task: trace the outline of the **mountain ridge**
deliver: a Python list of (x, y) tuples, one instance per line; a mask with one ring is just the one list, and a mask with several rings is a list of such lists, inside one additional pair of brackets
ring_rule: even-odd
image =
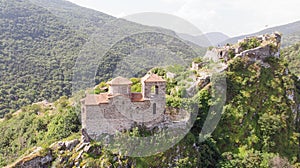
[(296, 21), (291, 23), (290, 23), (265, 29), (257, 32), (239, 36), (233, 37), (220, 43), (220, 45), (224, 45), (228, 43), (231, 44), (235, 43), (239, 40), (249, 36), (253, 36), (265, 34), (270, 33), (277, 31), (283, 34), (284, 37), (282, 42), (282, 46), (284, 47), (289, 46), (295, 43), (300, 41), (300, 21)]
[(210, 32), (202, 35), (197, 35), (197, 36), (181, 33), (177, 33), (178, 36), (181, 37), (181, 38), (194, 43), (200, 46), (206, 47), (215, 46), (224, 41), (230, 38), (226, 35), (220, 32)]

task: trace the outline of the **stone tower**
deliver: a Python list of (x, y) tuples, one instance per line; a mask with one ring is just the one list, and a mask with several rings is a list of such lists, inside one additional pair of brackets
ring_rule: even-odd
[(120, 77), (115, 78), (106, 84), (110, 85), (109, 86), (109, 94), (111, 95), (115, 95), (120, 94), (130, 97), (131, 92), (131, 88), (132, 82), (129, 80), (125, 78), (118, 76)]
[(147, 75), (143, 77), (141, 81), (142, 85), (142, 91), (143, 99), (146, 100), (150, 100), (152, 109), (153, 109), (153, 114), (164, 114), (165, 110), (166, 102), (165, 96), (166, 92), (166, 81), (162, 79), (162, 78), (155, 74), (147, 74)]

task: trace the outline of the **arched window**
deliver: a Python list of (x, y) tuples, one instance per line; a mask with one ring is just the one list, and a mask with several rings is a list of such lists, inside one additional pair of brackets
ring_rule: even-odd
[(155, 116), (156, 112), (156, 103), (154, 103), (153, 106), (153, 113)]
[(158, 86), (156, 84), (155, 89), (155, 94), (158, 94)]
[(157, 94), (155, 95), (159, 94), (159, 87), (156, 85), (151, 87), (151, 93), (153, 94)]

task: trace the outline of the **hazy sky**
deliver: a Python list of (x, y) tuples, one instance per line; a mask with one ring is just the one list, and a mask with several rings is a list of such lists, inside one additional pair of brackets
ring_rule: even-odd
[(214, 31), (222, 32), (230, 36), (245, 34), (256, 32), (265, 28), (289, 23), (300, 20), (300, 0), (229, 0), (68, 0), (82, 6), (90, 8), (118, 17), (122, 17), (133, 14), (145, 12), (155, 12), (172, 14), (182, 18), (190, 22), (197, 27), (203, 32), (216, 32)]

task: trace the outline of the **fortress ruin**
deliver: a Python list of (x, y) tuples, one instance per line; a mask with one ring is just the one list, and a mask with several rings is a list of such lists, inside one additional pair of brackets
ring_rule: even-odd
[[(263, 60), (271, 56), (278, 57), (280, 56), (281, 36), (281, 34), (277, 32), (276, 32), (272, 34), (268, 34), (257, 36), (250, 36), (238, 41), (238, 43), (231, 45), (228, 44), (222, 47), (213, 48), (211, 52), (216, 54), (218, 58), (218, 59), (222, 59), (226, 62), (234, 58), (235, 57), (243, 57), (247, 56), (249, 58), (254, 61), (259, 60)], [(257, 46), (255, 44), (256, 42)]]

